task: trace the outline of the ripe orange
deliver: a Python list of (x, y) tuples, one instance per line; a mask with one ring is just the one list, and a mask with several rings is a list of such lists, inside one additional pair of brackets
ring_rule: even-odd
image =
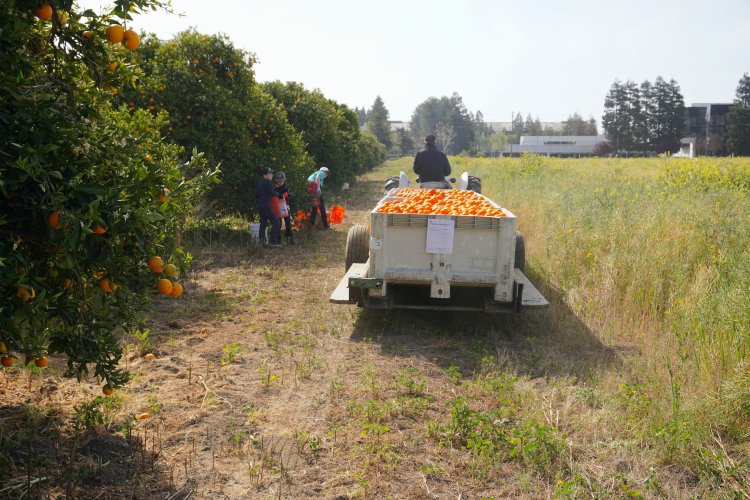
[(57, 229), (59, 221), (60, 214), (59, 210), (51, 213), (48, 219), (49, 224), (52, 229)]
[(115, 62), (110, 62), (108, 65), (108, 69), (113, 71), (114, 70), (116, 69), (117, 65)]
[(144, 356), (144, 359), (149, 360), (153, 360), (157, 357), (152, 353), (149, 353)]
[(167, 279), (163, 278), (158, 280), (157, 285), (157, 289), (161, 294), (168, 295), (172, 293), (173, 287), (172, 282)]
[(160, 192), (158, 196), (159, 200), (163, 203), (167, 203), (169, 199), (169, 195), (171, 192), (168, 188), (164, 188), (162, 192)]
[(12, 367), (14, 364), (14, 358), (11, 357), (6, 355), (1, 358), (0, 357), (0, 361), (4, 367)]
[(183, 290), (182, 286), (178, 283), (174, 283), (172, 286), (172, 291), (171, 289), (170, 295), (175, 298), (179, 298), (182, 294)]
[(87, 39), (91, 39), (91, 38), (93, 35), (94, 34), (90, 31), (84, 31), (83, 33), (83, 37)]
[(123, 45), (129, 50), (134, 50), (139, 47), (140, 43), (140, 37), (135, 31), (131, 30), (126, 30), (123, 35), (124, 40), (123, 41)]
[(137, 420), (143, 420), (148, 419), (151, 415), (152, 414), (145, 412), (147, 413), (142, 413), (137, 416)]
[(107, 38), (109, 42), (114, 44), (121, 43), (124, 38), (124, 30), (121, 26), (117, 25), (113, 25), (107, 28)]
[(103, 394), (104, 394), (107, 396), (111, 396), (113, 393), (113, 389), (108, 385), (104, 385), (102, 389)]
[(25, 301), (29, 301), (29, 300), (34, 298), (36, 294), (35, 295), (35, 291), (33, 288), (29, 289), (28, 289), (24, 287), (18, 287), (17, 292), (17, 296)]
[(72, 280), (68, 278), (65, 278), (63, 282), (63, 287), (66, 289), (70, 289), (72, 286)]
[(165, 266), (164, 271), (166, 275), (171, 277), (176, 275), (177, 273), (177, 269), (175, 265), (170, 263)]
[(97, 224), (95, 224), (92, 229), (92, 230), (95, 234), (102, 235), (106, 233), (107, 231), (106, 229)]
[(5, 343), (4, 342), (0, 342), (0, 353), (5, 353), (7, 352), (7, 348)]
[(34, 362), (37, 367), (40, 368), (45, 368), (48, 364), (48, 360), (47, 356), (43, 356), (39, 358), (36, 358)]
[(99, 280), (98, 284), (100, 289), (105, 293), (111, 293), (116, 289), (117, 285), (109, 280), (109, 278), (103, 278)]
[(146, 161), (150, 162), (153, 161), (153, 156), (150, 154), (146, 154), (145, 157)]
[(67, 13), (62, 11), (58, 11), (57, 14), (58, 20), (60, 23), (60, 25), (64, 26), (68, 23), (69, 17)]
[(48, 3), (44, 3), (44, 4), (34, 10), (34, 15), (40, 19), (40, 20), (47, 21), (51, 19), (53, 12), (51, 7)]
[(164, 265), (163, 261), (160, 257), (156, 256), (150, 256), (147, 263), (149, 268), (155, 273), (159, 273), (163, 272), (163, 265)]

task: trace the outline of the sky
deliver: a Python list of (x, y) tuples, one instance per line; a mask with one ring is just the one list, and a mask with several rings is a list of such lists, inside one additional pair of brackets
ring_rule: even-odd
[[(750, 0), (679, 1), (667, 0), (584, 0), (523, 2), (500, 0), (381, 0), (377, 2), (354, 0), (172, 0), (173, 10), (181, 15), (154, 12), (135, 17), (130, 27), (167, 39), (191, 27), (205, 34), (224, 33), (239, 48), (254, 53), (259, 61), (255, 68), (258, 81), (295, 81), (322, 92), (328, 97), (351, 107), (370, 107), (378, 94), (383, 100), (392, 120), (408, 121), (417, 105), (429, 98), (459, 94), (470, 112), (482, 111), (485, 121), (510, 121), (514, 113), (538, 118), (543, 122), (562, 121), (575, 112), (601, 123), (604, 98), (615, 79), (643, 82), (660, 76), (678, 81), (687, 105), (696, 102), (732, 102), (739, 79), (750, 70)], [(97, 10), (111, 3), (104, 0), (79, 0), (77, 5)]]

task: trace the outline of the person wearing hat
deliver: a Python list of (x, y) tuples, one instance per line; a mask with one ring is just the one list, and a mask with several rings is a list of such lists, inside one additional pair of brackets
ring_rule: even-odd
[(413, 170), (419, 177), (420, 187), (425, 188), (451, 188), (445, 179), (451, 172), (451, 168), (447, 156), (442, 152), (438, 150), (435, 144), (436, 139), (434, 135), (430, 134), (425, 137), (424, 142), (425, 147), (416, 154), (414, 161)]
[(280, 213), (280, 224), (283, 220), (285, 227), (285, 231), (287, 242), (290, 246), (295, 244), (293, 236), (292, 229), (291, 212), (289, 206), (289, 200), (293, 195), (292, 191), (287, 183), (285, 173), (277, 170), (273, 175), (274, 190), (284, 198), (282, 207), (286, 208), (285, 213)]
[(324, 180), (330, 175), (330, 170), (326, 167), (321, 167), (320, 169), (312, 174), (308, 178), (308, 190), (313, 197), (311, 207), (311, 211), (309, 221), (311, 228), (314, 228), (318, 210), (319, 210), (324, 230), (329, 230), (329, 225), (327, 218), (325, 204), (322, 192)]
[(271, 233), (268, 244), (275, 247), (281, 246), (280, 241), (280, 222), (278, 218), (275, 214), (272, 207), (272, 200), (275, 196), (283, 200), (283, 195), (276, 192), (272, 183), (273, 171), (270, 167), (265, 167), (260, 170), (261, 175), (261, 179), (258, 183), (256, 189), (256, 196), (258, 200), (260, 220), (259, 234), (259, 238), (262, 244), (266, 244), (266, 231), (267, 223), (271, 222)]

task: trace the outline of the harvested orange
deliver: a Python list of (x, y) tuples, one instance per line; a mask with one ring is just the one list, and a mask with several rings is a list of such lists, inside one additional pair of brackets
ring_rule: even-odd
[(170, 295), (175, 298), (179, 298), (182, 294), (183, 290), (182, 286), (178, 283), (174, 283), (172, 286), (172, 291), (171, 289)]
[(176, 275), (177, 273), (177, 269), (175, 265), (170, 263), (171, 264), (167, 264), (164, 268), (164, 272), (166, 275), (171, 277)]
[(136, 417), (137, 419), (138, 420), (143, 420), (147, 419), (152, 415), (149, 413), (145, 412), (140, 414)]
[(92, 230), (95, 234), (102, 235), (106, 233), (107, 231), (106, 229), (102, 227), (98, 224), (95, 224), (92, 229)]
[(113, 393), (113, 389), (108, 385), (104, 385), (102, 389), (103, 394), (104, 394), (107, 396), (111, 396)]
[(138, 34), (132, 30), (126, 30), (123, 35), (123, 44), (127, 49), (131, 50), (135, 50), (140, 44), (140, 38)]
[(109, 278), (101, 278), (98, 283), (100, 289), (105, 293), (111, 293), (116, 289), (117, 285), (109, 280)]
[(113, 25), (107, 28), (107, 38), (109, 42), (114, 44), (121, 43), (124, 38), (124, 30), (121, 26), (117, 25)]
[(37, 367), (40, 368), (45, 368), (48, 364), (48, 360), (47, 356), (43, 356), (39, 358), (36, 358), (34, 362)]
[(170, 295), (172, 291), (173, 287), (172, 282), (167, 279), (163, 278), (158, 280), (157, 285), (157, 290), (162, 294), (166, 295)]
[(44, 3), (39, 7), (34, 10), (34, 15), (40, 19), (40, 20), (47, 21), (51, 19), (53, 12), (51, 7), (49, 3)]
[(57, 229), (58, 227), (60, 214), (59, 210), (51, 213), (48, 219), (49, 224), (52, 229)]
[(149, 353), (144, 356), (144, 359), (150, 360), (154, 360), (156, 357), (153, 353)]
[(14, 364), (14, 358), (6, 355), (1, 358), (0, 357), (0, 361), (4, 367), (12, 367)]

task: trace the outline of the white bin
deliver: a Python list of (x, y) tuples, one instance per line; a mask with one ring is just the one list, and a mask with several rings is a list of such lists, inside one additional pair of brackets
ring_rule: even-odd
[(260, 223), (250, 223), (249, 226), (249, 231), (251, 239), (256, 240), (260, 239), (259, 238), (259, 233)]

